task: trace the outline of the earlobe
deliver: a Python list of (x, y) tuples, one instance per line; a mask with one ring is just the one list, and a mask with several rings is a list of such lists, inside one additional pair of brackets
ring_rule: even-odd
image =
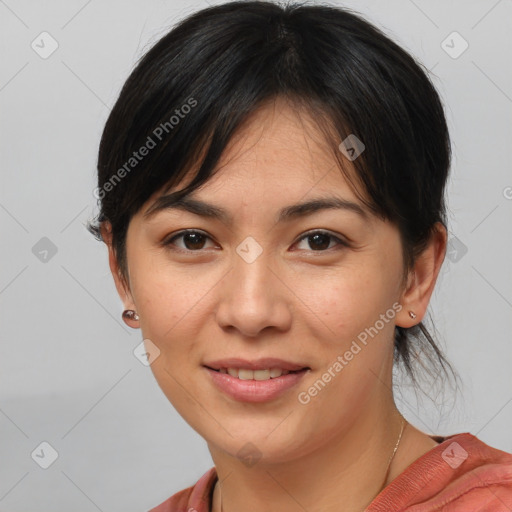
[(396, 320), (396, 325), (405, 328), (411, 327), (421, 322), (425, 314), (438, 277), (439, 272), (445, 257), (447, 235), (445, 226), (439, 222), (435, 225), (434, 230), (427, 245), (421, 254), (417, 258), (409, 274), (407, 284), (402, 294), (400, 302), (403, 308), (397, 315)]

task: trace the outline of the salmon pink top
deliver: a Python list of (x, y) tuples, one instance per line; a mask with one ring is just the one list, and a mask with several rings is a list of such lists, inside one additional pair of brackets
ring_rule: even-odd
[[(470, 433), (463, 433), (445, 437), (432, 436), (439, 444), (413, 462), (374, 498), (365, 512), (512, 512), (512, 454), (488, 446)], [(213, 491), (217, 478), (216, 468), (212, 467), (192, 486), (178, 492), (148, 512), (211, 512)]]

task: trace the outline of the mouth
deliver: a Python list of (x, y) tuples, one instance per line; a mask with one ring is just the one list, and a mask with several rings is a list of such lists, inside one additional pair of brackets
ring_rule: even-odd
[(299, 385), (306, 374), (311, 371), (310, 367), (304, 367), (299, 369), (291, 370), (276, 367), (257, 369), (226, 367), (215, 368), (207, 365), (203, 366), (209, 377), (213, 385), (226, 396), (239, 402), (267, 402), (278, 398)]

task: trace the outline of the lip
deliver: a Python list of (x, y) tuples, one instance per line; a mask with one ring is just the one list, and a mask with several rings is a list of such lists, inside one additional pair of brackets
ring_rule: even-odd
[[(245, 402), (262, 402), (269, 401), (278, 397), (297, 385), (310, 370), (309, 368), (305, 368), (295, 373), (291, 373), (267, 380), (260, 381), (254, 380), (241, 380), (228, 374), (221, 373), (206, 366), (205, 368), (216, 387), (235, 400)], [(227, 367), (249, 368), (246, 366), (237, 366), (240, 362), (236, 365)], [(279, 367), (284, 368), (278, 365), (272, 366), (270, 367)]]
[(309, 369), (308, 365), (302, 364), (294, 363), (277, 358), (262, 358), (251, 361), (240, 358), (228, 358), (204, 363), (204, 366), (211, 369), (218, 370), (221, 368), (239, 368), (255, 370), (261, 370), (274, 368), (278, 368), (291, 371), (301, 370), (306, 368)]

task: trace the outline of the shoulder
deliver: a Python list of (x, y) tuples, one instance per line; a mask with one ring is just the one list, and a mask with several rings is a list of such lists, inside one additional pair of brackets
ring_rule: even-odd
[(368, 512), (378, 512), (386, 510), (403, 510), (409, 512), (432, 512), (437, 511), (454, 512), (481, 511), (493, 512), (512, 510), (512, 454), (493, 448), (468, 432), (443, 438), (442, 442), (413, 463), (387, 487), (377, 497), (368, 508)]
[(165, 501), (147, 512), (210, 512), (211, 495), (215, 484), (217, 480), (217, 475), (215, 467), (212, 467), (193, 485), (176, 493)]

